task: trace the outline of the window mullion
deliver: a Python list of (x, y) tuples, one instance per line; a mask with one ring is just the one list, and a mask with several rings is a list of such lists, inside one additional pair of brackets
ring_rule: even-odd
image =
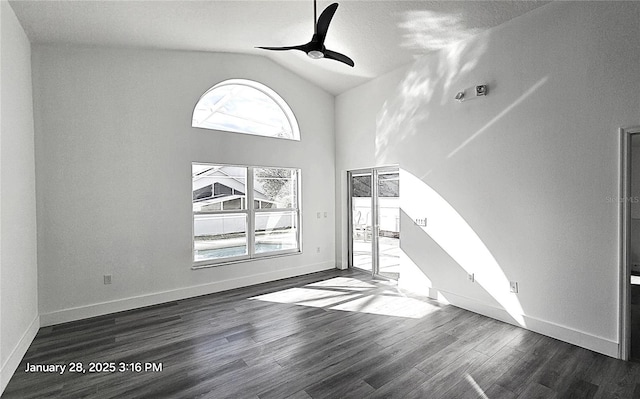
[(255, 254), (255, 220), (254, 197), (254, 168), (250, 166), (247, 169), (247, 175), (246, 186), (247, 190), (246, 201), (246, 206), (248, 214), (247, 227), (247, 235), (248, 253), (251, 258), (253, 258)]
[(268, 213), (287, 212), (294, 212), (298, 210), (298, 208), (265, 208), (261, 209), (254, 209), (255, 213)]
[(243, 213), (247, 213), (247, 210), (243, 209), (229, 209), (231, 210), (213, 211), (194, 211), (193, 214), (196, 215), (227, 215)]

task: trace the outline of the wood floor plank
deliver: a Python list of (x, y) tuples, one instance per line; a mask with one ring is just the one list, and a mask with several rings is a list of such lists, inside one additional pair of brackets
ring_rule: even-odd
[(528, 385), (530, 381), (542, 368), (545, 363), (557, 352), (560, 342), (551, 338), (543, 337), (529, 351), (524, 353), (522, 357), (516, 365), (507, 372), (498, 378), (497, 384), (519, 395)]
[(629, 398), (633, 396), (640, 374), (640, 364), (629, 362), (614, 362), (606, 361), (601, 369), (603, 374), (610, 375), (612, 378), (603, 379), (598, 390), (593, 398)]
[(557, 398), (556, 392), (551, 389), (536, 382), (530, 381), (526, 386), (522, 393), (517, 397), (520, 399), (553, 399)]
[[(617, 360), (461, 309), (407, 293), (360, 272), (335, 270), (323, 272), (52, 326), (41, 328), (1, 398), (203, 398), (298, 399), (321, 398), (492, 398), (628, 398), (640, 396), (640, 365)], [(25, 371), (27, 364), (64, 364), (68, 367), (71, 362), (80, 362), (87, 368), (91, 362), (162, 365), (161, 371), (128, 370), (120, 372), (53, 373)], [(420, 303), (421, 311), (404, 311), (399, 304)]]
[(379, 399), (383, 398), (387, 399), (394, 398), (400, 399), (404, 398), (417, 386), (424, 382), (427, 378), (423, 372), (414, 367), (406, 371), (402, 374), (395, 378), (376, 390), (371, 399)]
[[(487, 355), (471, 350), (464, 355), (458, 357), (456, 361), (443, 368), (409, 393), (406, 398), (413, 398), (417, 399), (426, 398), (443, 398), (456, 397), (457, 393), (450, 393), (456, 386), (457, 382), (464, 380), (467, 375), (489, 359)], [(467, 389), (473, 389), (470, 384)]]
[(469, 371), (465, 378), (457, 383), (452, 390), (456, 395), (456, 399), (469, 399), (481, 397), (481, 394), (489, 391), (495, 384), (499, 377), (510, 371), (519, 361), (524, 353), (514, 348), (505, 345), (501, 350), (475, 369)]
[(496, 327), (491, 329), (494, 331), (485, 339), (484, 339), (473, 349), (488, 356), (493, 356), (516, 337), (521, 335), (524, 330), (519, 328), (514, 328), (513, 326), (503, 323), (499, 323)]
[(327, 393), (341, 392), (343, 395), (350, 384), (355, 381), (366, 383), (361, 378), (367, 373), (378, 369), (392, 360), (397, 353), (396, 351), (389, 348), (385, 348), (378, 351), (370, 353), (367, 357), (345, 369), (339, 370), (329, 377), (315, 383), (304, 390), (313, 397), (325, 397)]
[(368, 373), (363, 379), (371, 386), (377, 389), (406, 373), (408, 370), (412, 369), (419, 363), (441, 351), (443, 351), (456, 341), (455, 337), (445, 334), (437, 336), (430, 340), (426, 340), (421, 343), (417, 343), (415, 347), (408, 353), (402, 356), (398, 356), (375, 370)]
[(258, 395), (260, 399), (278, 399), (289, 395), (299, 390), (304, 389), (308, 394), (307, 390), (317, 384), (341, 373), (341, 371), (372, 357), (379, 353), (382, 348), (375, 344), (371, 344), (367, 342), (363, 342), (331, 357), (316, 363), (306, 365), (303, 367), (284, 368), (288, 373), (286, 377), (280, 379), (279, 384), (264, 390)]
[(341, 383), (333, 385), (329, 384), (315, 385), (305, 390), (313, 399), (353, 398), (354, 399), (366, 398), (371, 397), (375, 390), (365, 382), (356, 378), (351, 380), (347, 383)]
[(574, 380), (565, 390), (561, 390), (561, 397), (565, 399), (590, 399), (594, 397), (598, 389), (598, 386), (582, 380)]
[(312, 399), (312, 397), (307, 394), (304, 390), (300, 391), (299, 391), (291, 395), (286, 397), (285, 399)]
[(516, 348), (522, 352), (528, 352), (534, 349), (538, 342), (543, 336), (534, 332), (528, 330), (522, 329), (518, 329), (519, 334), (515, 335), (506, 345), (511, 347)]
[[(484, 392), (485, 396), (491, 399), (516, 399), (517, 395), (514, 393), (503, 387), (498, 384), (493, 384), (489, 389)], [(482, 398), (485, 399), (487, 398)]]

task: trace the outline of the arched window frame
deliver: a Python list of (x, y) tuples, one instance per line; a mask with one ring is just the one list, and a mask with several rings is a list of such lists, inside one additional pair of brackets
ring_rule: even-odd
[(201, 126), (194, 125), (194, 116), (199, 104), (213, 91), (222, 87), (232, 85), (236, 85), (245, 86), (261, 92), (271, 99), (283, 112), (291, 129), (292, 137), (280, 137), (249, 132), (231, 129), (219, 129), (221, 130), (236, 133), (247, 134), (262, 137), (270, 137), (274, 138), (298, 141), (300, 140), (300, 133), (297, 120), (293, 112), (287, 102), (277, 93), (272, 89), (261, 83), (246, 79), (228, 79), (213, 86), (204, 93), (195, 104), (192, 114), (192, 127), (213, 130), (219, 130)]

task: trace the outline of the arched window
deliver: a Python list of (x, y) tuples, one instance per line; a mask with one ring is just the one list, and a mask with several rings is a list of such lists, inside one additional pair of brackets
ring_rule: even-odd
[(274, 91), (262, 84), (253, 81), (241, 79), (234, 79), (224, 81), (214, 86), (202, 95), (194, 109), (192, 123), (192, 127), (226, 131), (294, 140), (300, 140), (298, 124), (293, 113), (287, 103)]

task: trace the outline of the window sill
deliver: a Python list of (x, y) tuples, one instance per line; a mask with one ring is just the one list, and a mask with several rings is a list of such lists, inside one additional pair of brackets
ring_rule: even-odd
[(251, 262), (265, 259), (269, 259), (282, 257), (293, 256), (302, 254), (302, 250), (282, 252), (266, 255), (259, 255), (252, 258), (247, 258), (225, 261), (220, 261), (208, 263), (207, 261), (202, 261), (193, 263), (191, 269), (194, 270), (204, 269), (214, 267), (232, 265), (234, 264)]

